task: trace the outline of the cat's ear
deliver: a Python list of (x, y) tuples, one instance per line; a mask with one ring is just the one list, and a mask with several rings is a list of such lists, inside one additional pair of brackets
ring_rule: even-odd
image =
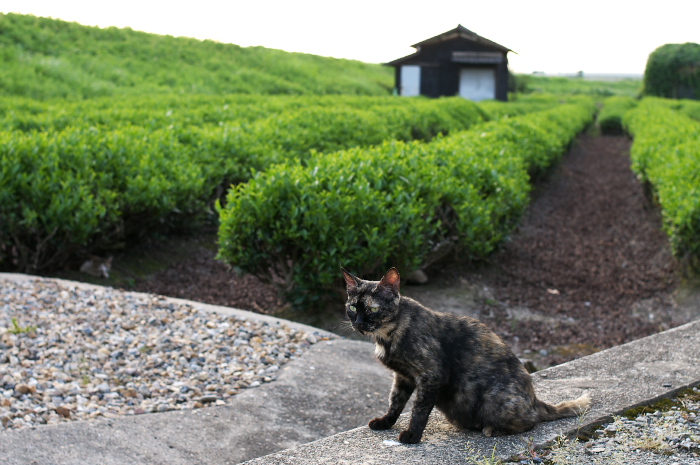
[(345, 281), (347, 286), (347, 291), (350, 292), (357, 290), (358, 282), (357, 278), (352, 275), (343, 268), (341, 266), (341, 270), (344, 276)]
[(388, 289), (395, 295), (399, 295), (400, 280), (400, 276), (398, 270), (393, 267), (389, 269), (380, 281), (378, 286), (383, 287)]

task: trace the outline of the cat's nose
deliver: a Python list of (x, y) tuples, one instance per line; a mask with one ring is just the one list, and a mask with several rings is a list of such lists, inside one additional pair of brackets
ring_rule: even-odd
[(364, 322), (359, 322), (361, 323), (356, 323), (356, 326), (355, 326), (357, 330), (363, 333), (368, 332), (372, 332), (372, 325), (368, 323)]

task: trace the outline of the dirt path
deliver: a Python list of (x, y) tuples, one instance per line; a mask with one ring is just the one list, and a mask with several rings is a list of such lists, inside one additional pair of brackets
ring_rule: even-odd
[[(458, 267), (445, 269), (439, 272), (444, 284), (450, 282), (453, 291), (443, 307), (447, 309), (458, 300), (459, 288), (465, 301), (471, 298), (472, 306), (462, 306), (462, 313), (474, 313), (514, 346), (519, 354), (534, 359), (538, 365), (552, 365), (651, 334), (686, 322), (694, 317), (691, 311), (678, 305), (676, 292), (679, 282), (675, 261), (670, 252), (666, 235), (662, 231), (659, 213), (630, 169), (629, 148), (631, 143), (626, 137), (596, 136), (587, 134), (581, 136), (553, 173), (538, 185), (531, 204), (518, 229), (497, 255), (477, 272)], [(425, 291), (415, 288), (410, 291), (419, 298)], [(426, 291), (436, 296), (441, 291), (436, 287)]]
[[(511, 344), (519, 355), (531, 358), (540, 366), (551, 365), (651, 334), (687, 322), (696, 315), (678, 306), (675, 292), (679, 284), (678, 274), (665, 234), (661, 231), (658, 211), (648, 199), (629, 166), (629, 140), (625, 137), (596, 136), (585, 134), (580, 136), (562, 162), (535, 190), (531, 205), (514, 235), (486, 265), (450, 264), (427, 271), (432, 281), (428, 286), (404, 286), (403, 291), (438, 310), (474, 315), (488, 324)], [(264, 285), (251, 276), (238, 277), (216, 261), (211, 247), (200, 246), (190, 257), (147, 279), (136, 282), (134, 289), (270, 313), (284, 306), (271, 287)], [(343, 316), (332, 313), (324, 325), (332, 330)]]

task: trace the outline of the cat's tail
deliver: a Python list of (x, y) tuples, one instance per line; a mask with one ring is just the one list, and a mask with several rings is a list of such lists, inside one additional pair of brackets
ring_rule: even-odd
[(562, 418), (575, 416), (584, 414), (587, 410), (591, 402), (590, 397), (588, 393), (584, 393), (582, 396), (575, 400), (562, 402), (556, 405), (551, 405), (541, 401), (537, 400), (536, 408), (540, 421), (548, 421)]

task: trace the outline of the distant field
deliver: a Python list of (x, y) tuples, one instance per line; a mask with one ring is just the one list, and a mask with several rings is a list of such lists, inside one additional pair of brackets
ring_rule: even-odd
[(526, 75), (517, 75), (516, 79), (520, 81), (519, 86), (524, 85), (528, 92), (538, 92), (552, 94), (581, 94), (602, 97), (617, 95), (633, 97), (638, 97), (642, 89), (642, 81), (641, 79), (599, 80), (588, 79), (576, 77), (557, 77)]

